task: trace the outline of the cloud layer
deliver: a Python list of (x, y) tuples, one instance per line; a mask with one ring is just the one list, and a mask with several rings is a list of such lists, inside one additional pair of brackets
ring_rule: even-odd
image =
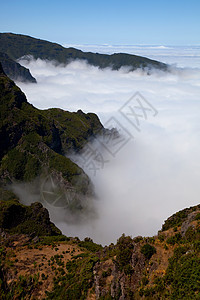
[(63, 46), (68, 47), (72, 47), (80, 49), (87, 52), (97, 52), (106, 54), (121, 53), (127, 53), (146, 57), (164, 62), (170, 64), (176, 64), (180, 67), (200, 67), (200, 59), (199, 61), (200, 53), (200, 45), (193, 45), (183, 46), (161, 45), (88, 45), (90, 44), (84, 45), (79, 45), (69, 44)]
[[(32, 75), (37, 79), (38, 85), (18, 83), (27, 96), (29, 102), (40, 108), (58, 107), (67, 110), (74, 111), (81, 109), (85, 112), (94, 112), (98, 114), (103, 124), (113, 118), (130, 133), (131, 138), (114, 157), (105, 150), (107, 163), (95, 173), (85, 167), (85, 171), (90, 175), (95, 187), (99, 199), (96, 203), (99, 217), (95, 220), (91, 220), (84, 225), (70, 225), (63, 222), (57, 224), (66, 235), (78, 236), (82, 238), (89, 235), (95, 241), (103, 244), (113, 242), (123, 233), (133, 235), (151, 235), (156, 234), (164, 220), (173, 213), (179, 210), (199, 203), (200, 153), (200, 124), (199, 120), (200, 106), (200, 68), (185, 68), (179, 69), (172, 67), (170, 73), (166, 73), (153, 71), (150, 76), (139, 70), (128, 73), (126, 68), (114, 72), (109, 69), (101, 70), (79, 61), (74, 62), (67, 66), (57, 66), (53, 63), (39, 60), (31, 62), (22, 62), (26, 67), (30, 68)], [(148, 111), (147, 118), (140, 117), (140, 132), (136, 130), (132, 123), (120, 113), (120, 109), (137, 91), (159, 112), (154, 118), (152, 111)], [(53, 222), (55, 217), (51, 211)]]

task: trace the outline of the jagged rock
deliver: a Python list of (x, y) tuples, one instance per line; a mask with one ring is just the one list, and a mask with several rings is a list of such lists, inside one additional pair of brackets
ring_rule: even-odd
[(39, 242), (39, 237), (37, 236), (35, 237), (31, 240), (35, 243)]
[(191, 225), (191, 222), (194, 220), (197, 213), (194, 211), (195, 212), (190, 212), (192, 213), (188, 214), (187, 218), (182, 224), (180, 232), (182, 236), (185, 236), (185, 234), (187, 230)]

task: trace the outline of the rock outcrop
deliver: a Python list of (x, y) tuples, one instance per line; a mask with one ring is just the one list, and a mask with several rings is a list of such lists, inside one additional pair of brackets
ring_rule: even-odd
[(5, 53), (0, 52), (0, 62), (2, 66), (4, 71), (9, 78), (15, 81), (28, 82), (32, 83), (36, 83), (36, 79), (33, 77), (28, 69), (22, 66), (18, 63), (12, 59)]
[(61, 235), (61, 231), (50, 221), (48, 210), (43, 207), (41, 203), (34, 203), (29, 206), (22, 205), (16, 195), (0, 187), (0, 229), (1, 233), (6, 232), (12, 234), (31, 234), (32, 237), (41, 236), (50, 236)]

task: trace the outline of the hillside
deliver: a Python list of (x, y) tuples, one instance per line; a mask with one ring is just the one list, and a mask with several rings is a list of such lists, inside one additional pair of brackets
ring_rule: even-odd
[[(1, 230), (0, 249), (0, 281), (1, 299), (67, 299), (71, 300), (78, 299), (131, 299), (199, 299), (200, 291), (200, 212), (200, 205), (177, 213), (168, 219), (157, 236), (151, 237), (133, 237), (122, 235), (118, 240), (116, 245), (112, 244), (103, 248), (103, 247), (92, 242), (90, 238), (81, 241), (77, 238), (66, 237), (58, 233), (47, 236), (21, 233), (6, 229)], [(0, 223), (4, 212), (2, 213), (2, 201), (0, 202)]]
[(90, 64), (101, 68), (105, 68), (110, 67), (114, 70), (118, 70), (120, 68), (124, 66), (129, 66), (130, 70), (134, 70), (138, 68), (145, 68), (149, 69), (154, 68), (163, 70), (167, 70), (167, 65), (163, 63), (143, 57), (139, 56), (122, 53), (114, 54), (110, 55), (94, 53), (90, 52), (84, 52), (80, 50), (73, 48), (65, 48), (58, 44), (49, 42), (44, 40), (37, 39), (32, 37), (19, 34), (7, 33), (0, 33), (0, 51), (6, 53), (11, 59), (16, 60), (24, 56), (29, 55), (33, 56), (36, 60), (37, 58), (57, 61), (59, 63), (67, 64), (76, 59), (85, 60)]
[(36, 79), (33, 77), (28, 69), (22, 66), (18, 63), (16, 62), (12, 59), (5, 53), (0, 52), (0, 62), (2, 66), (4, 71), (9, 78), (15, 81), (17, 80), (23, 82), (27, 82), (36, 83)]
[[(35, 192), (40, 196), (41, 186), (45, 181), (49, 185), (53, 179), (59, 188), (56, 190), (56, 194), (51, 197), (52, 187), (48, 187), (50, 193), (46, 195), (46, 201), (52, 203), (57, 194), (60, 200), (60, 206), (67, 204), (69, 210), (74, 213), (80, 212), (84, 209), (87, 210), (87, 203), (93, 194), (93, 187), (88, 177), (81, 168), (65, 156), (69, 151), (79, 151), (89, 139), (103, 128), (97, 116), (91, 113), (85, 114), (81, 111), (73, 113), (57, 109), (39, 110), (27, 102), (26, 97), (16, 85), (5, 74), (0, 65), (0, 139), (2, 142), (0, 144), (0, 185), (5, 186), (15, 183), (36, 181), (36, 188)], [(66, 200), (66, 195), (70, 195), (70, 199)]]

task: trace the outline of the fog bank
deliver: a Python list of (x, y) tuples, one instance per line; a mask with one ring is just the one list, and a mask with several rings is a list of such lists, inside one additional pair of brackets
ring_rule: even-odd
[[(139, 70), (129, 73), (126, 68), (116, 71), (108, 69), (102, 70), (88, 65), (84, 62), (76, 61), (67, 66), (56, 66), (52, 63), (39, 60), (23, 61), (22, 64), (30, 69), (32, 74), (37, 79), (38, 85), (17, 83), (27, 96), (29, 102), (40, 108), (58, 107), (66, 110), (75, 111), (81, 109), (85, 112), (96, 112), (105, 126), (110, 124), (110, 120), (117, 121), (122, 134), (124, 128), (130, 136), (128, 142), (114, 155), (104, 148), (102, 155), (106, 155), (107, 162), (95, 173), (85, 166), (85, 170), (93, 181), (99, 199), (95, 203), (98, 213), (98, 217), (83, 224), (72, 225), (57, 221), (51, 210), (52, 221), (56, 220), (56, 224), (68, 236), (78, 236), (82, 238), (89, 236), (99, 243), (108, 244), (115, 241), (123, 233), (134, 236), (139, 235), (149, 236), (157, 233), (165, 219), (175, 212), (179, 210), (199, 203), (200, 153), (200, 124), (199, 120), (200, 106), (200, 69), (184, 67), (181, 69), (171, 66), (171, 73), (165, 73), (158, 71), (153, 71), (150, 76)], [(152, 109), (147, 111), (146, 119), (141, 110), (135, 109), (140, 117), (138, 117), (140, 132), (133, 123), (137, 123), (133, 116), (125, 117), (122, 113), (124, 105), (137, 91), (147, 100), (146, 106), (151, 105), (158, 113), (154, 116)], [(98, 143), (90, 146), (95, 148)], [(134, 105), (138, 106), (137, 100)]]

